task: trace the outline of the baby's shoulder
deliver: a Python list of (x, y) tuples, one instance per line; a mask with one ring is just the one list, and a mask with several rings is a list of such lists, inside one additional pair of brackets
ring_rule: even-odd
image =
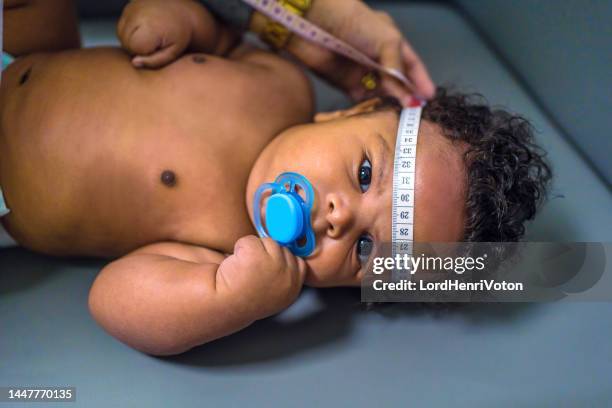
[(314, 112), (314, 94), (311, 81), (301, 66), (276, 54), (248, 44), (244, 44), (234, 50), (230, 56), (232, 60), (248, 64), (261, 72), (261, 85), (266, 85), (259, 98), (272, 102), (277, 102), (285, 108), (290, 108), (297, 117), (302, 118), (301, 122), (310, 121)]

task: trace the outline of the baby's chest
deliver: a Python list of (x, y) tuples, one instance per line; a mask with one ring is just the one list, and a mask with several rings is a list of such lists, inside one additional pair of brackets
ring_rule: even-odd
[[(246, 186), (254, 158), (235, 145), (233, 154), (228, 154), (227, 149), (220, 148), (213, 143), (207, 145), (199, 143), (181, 159), (177, 159), (166, 171), (169, 184), (165, 189), (164, 199), (169, 201), (173, 231), (172, 238), (178, 241), (200, 245), (227, 253), (232, 252), (233, 246), (238, 238), (254, 233), (246, 206)], [(160, 172), (160, 182), (164, 182), (164, 175)]]

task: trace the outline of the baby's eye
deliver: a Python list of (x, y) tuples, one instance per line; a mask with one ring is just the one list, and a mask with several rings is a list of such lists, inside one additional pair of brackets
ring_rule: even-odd
[(371, 181), (372, 167), (370, 162), (366, 157), (361, 164), (358, 173), (358, 178), (360, 186), (361, 192), (365, 192), (369, 189)]
[(356, 248), (358, 257), (361, 264), (364, 265), (366, 264), (371, 254), (373, 247), (373, 242), (371, 238), (367, 235), (363, 235), (359, 237), (356, 243)]

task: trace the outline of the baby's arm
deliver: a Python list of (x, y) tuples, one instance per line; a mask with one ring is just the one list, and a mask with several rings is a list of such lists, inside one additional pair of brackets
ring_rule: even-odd
[(240, 330), (257, 320), (274, 314), (288, 306), (297, 297), (303, 283), (306, 267), (304, 262), (271, 240), (248, 236), (237, 241), (233, 255), (226, 258), (214, 251), (199, 247), (176, 243), (159, 243), (142, 248), (108, 265), (95, 280), (89, 295), (89, 308), (96, 321), (115, 337), (138, 350), (155, 355), (167, 355), (180, 353), (196, 346)]
[(173, 61), (187, 50), (220, 55), (226, 54), (237, 42), (239, 36), (219, 21), (200, 3), (194, 0), (133, 0), (125, 7), (118, 25), (117, 30), (122, 46), (134, 56), (133, 60), (134, 66), (154, 68), (160, 67)]
[(35, 52), (54, 51), (80, 47), (80, 42), (77, 23), (76, 9), (73, 0), (5, 0), (3, 7), (4, 26), (3, 39), (3, 50), (16, 57)]

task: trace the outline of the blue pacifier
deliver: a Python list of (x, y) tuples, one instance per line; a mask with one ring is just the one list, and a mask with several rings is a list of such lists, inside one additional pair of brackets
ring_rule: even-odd
[[(303, 176), (297, 173), (287, 172), (279, 175), (273, 183), (262, 184), (256, 191), (254, 199), (254, 215), (255, 225), (260, 237), (270, 237), (281, 245), (286, 247), (296, 256), (305, 257), (311, 254), (316, 247), (315, 236), (311, 223), (311, 211), (314, 200), (314, 191), (310, 182)], [(267, 190), (271, 190), (271, 194), (268, 198), (265, 210), (265, 228), (261, 219), (261, 207), (262, 196)], [(304, 191), (305, 199), (298, 193), (296, 187)]]

